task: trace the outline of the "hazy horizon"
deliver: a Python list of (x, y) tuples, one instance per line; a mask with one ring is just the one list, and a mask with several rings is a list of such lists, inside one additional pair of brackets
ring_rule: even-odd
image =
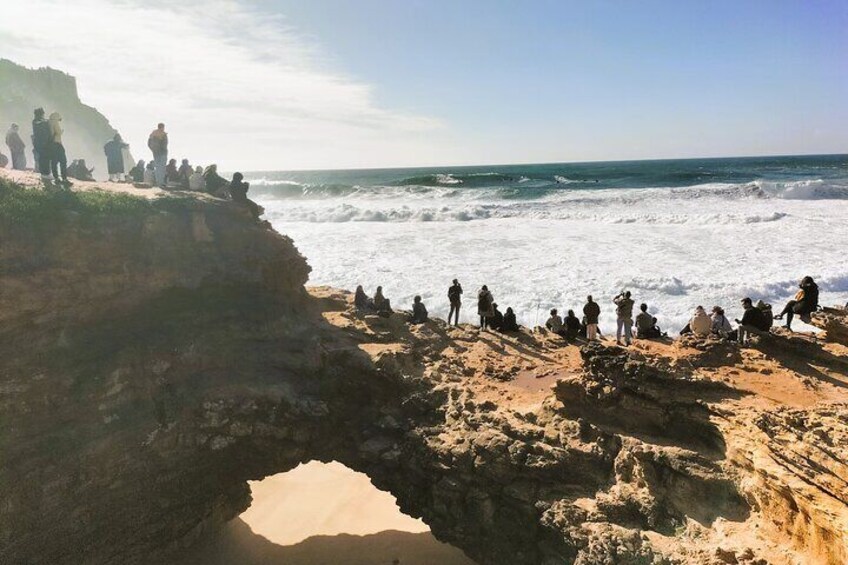
[(660, 1), (635, 6), (538, 1), (528, 6), (497, 2), (402, 4), (379, 0), (356, 3), (328, 0), (306, 4), (285, 0), (227, 0), (182, 2), (82, 0), (71, 7), (54, 0), (10, 0), (0, 21), (0, 48), (4, 57), (29, 67), (51, 66), (77, 77), (81, 100), (103, 112), (141, 155), (154, 124), (164, 120), (170, 133), (172, 154), (200, 163), (216, 162), (228, 170), (309, 170), (617, 161), (748, 156), (843, 154), (848, 146), (848, 57), (848, 7), (835, 1), (795, 4), (716, 2), (705, 8)]

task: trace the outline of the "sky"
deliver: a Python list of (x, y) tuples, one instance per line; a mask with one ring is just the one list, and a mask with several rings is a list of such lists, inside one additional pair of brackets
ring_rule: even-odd
[(4, 0), (0, 22), (0, 56), (30, 67), (52, 66), (76, 76), (82, 100), (103, 112), (139, 153), (157, 121), (167, 123), (173, 156), (201, 163), (217, 162), (225, 170), (271, 170), (481, 164), (848, 152), (848, 3), (843, 0), (681, 2), (677, 1), (461, 0), (184, 0)]

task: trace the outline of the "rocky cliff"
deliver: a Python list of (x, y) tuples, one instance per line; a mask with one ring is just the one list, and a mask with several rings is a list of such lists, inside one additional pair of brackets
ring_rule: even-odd
[[(27, 145), (27, 165), (34, 168), (31, 143), (33, 109), (43, 107), (48, 115), (57, 110), (63, 117), (63, 125), (65, 130), (64, 141), (69, 162), (74, 159), (84, 158), (89, 167), (95, 167), (94, 175), (98, 178), (105, 178), (107, 174), (106, 161), (102, 146), (117, 133), (106, 117), (94, 108), (82, 103), (79, 97), (75, 78), (63, 72), (49, 68), (30, 69), (0, 58), (0, 130), (4, 136), (11, 123), (19, 123), (21, 136)], [(8, 149), (4, 144), (0, 150), (8, 156)]]
[(434, 322), (410, 328), (399, 313), (388, 319), (355, 313), (349, 293), (325, 288), (304, 289), (310, 269), (292, 242), (229, 201), (151, 192), (147, 199), (98, 192), (81, 182), (77, 192), (57, 195), (0, 187), (0, 490), (0, 561), (14, 563), (161, 563), (235, 517), (251, 503), (246, 481), (289, 470), (302, 462), (335, 460), (368, 475), (376, 486), (395, 495), (404, 513), (423, 518), (436, 535), (484, 564), (625, 563), (844, 563), (848, 558), (848, 388), (846, 346), (803, 336), (775, 335), (744, 349), (718, 342), (640, 342), (629, 350), (607, 345), (575, 346), (543, 333), (501, 335)]

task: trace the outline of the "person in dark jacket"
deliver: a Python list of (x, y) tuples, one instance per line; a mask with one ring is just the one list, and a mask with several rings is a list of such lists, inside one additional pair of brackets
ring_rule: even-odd
[(165, 184), (166, 186), (180, 183), (179, 182), (179, 173), (176, 162), (176, 159), (170, 159), (167, 164), (165, 170)]
[(448, 319), (448, 324), (450, 325), (452, 316), (454, 318), (454, 325), (458, 326), (458, 319), (461, 306), (461, 297), (463, 290), (457, 279), (454, 279), (448, 290), (448, 297), (450, 305), (450, 309)]
[(768, 331), (768, 322), (765, 318), (761, 310), (753, 305), (751, 298), (746, 297), (742, 301), (744, 312), (742, 319), (735, 319), (739, 325), (738, 330), (738, 340), (740, 344), (744, 344), (751, 332), (751, 328), (761, 331)]
[(799, 285), (800, 288), (793, 300), (788, 301), (782, 312), (774, 317), (775, 320), (782, 320), (785, 314), (786, 318), (785, 328), (791, 331), (791, 324), (795, 314), (797, 314), (805, 321), (809, 322), (809, 315), (818, 309), (819, 289), (811, 276), (805, 276), (801, 281)]
[(586, 329), (586, 336), (589, 341), (597, 340), (598, 328), (598, 323), (600, 312), (600, 308), (598, 304), (592, 300), (593, 298), (590, 294), (587, 298), (587, 302), (584, 306), (583, 311), (585, 317)]
[(425, 305), (423, 303), (420, 295), (415, 295), (414, 300), (412, 314), (410, 321), (411, 324), (421, 324), (427, 322), (428, 318), (428, 312)]
[(580, 319), (577, 318), (573, 310), (568, 310), (566, 318), (563, 320), (563, 324), (565, 332), (565, 337), (569, 340), (574, 340), (580, 334), (581, 326)]
[(144, 160), (139, 160), (136, 166), (133, 167), (129, 172), (130, 177), (134, 183), (140, 183), (144, 182), (144, 173), (146, 165)]
[(178, 177), (180, 185), (185, 189), (189, 189), (190, 178), (194, 171), (187, 158), (182, 160), (181, 164), (178, 170)]
[(124, 149), (129, 148), (128, 144), (124, 143), (120, 135), (116, 133), (112, 140), (111, 140), (104, 145), (104, 150), (107, 160), (107, 168), (110, 182), (119, 182), (123, 180), (123, 176), (125, 172), (125, 168), (123, 154)]
[(520, 327), (517, 323), (516, 316), (512, 308), (508, 307), (505, 313), (503, 318), (503, 322), (501, 330), (503, 333), (520, 331)]
[(371, 305), (370, 300), (364, 291), (362, 285), (358, 285), (355, 292), (354, 303), (355, 307), (359, 310), (365, 311), (370, 309)]
[(34, 118), (32, 122), (33, 134), (33, 147), (34, 155), (37, 155), (37, 168), (41, 175), (43, 180), (49, 177), (51, 172), (51, 154), (52, 136), (50, 124), (44, 117), (45, 113), (44, 108), (38, 108), (34, 110)]
[(206, 192), (215, 196), (223, 198), (227, 198), (226, 189), (228, 182), (217, 173), (217, 164), (212, 164), (207, 167), (204, 173), (204, 178), (206, 186)]
[(478, 314), (480, 317), (480, 328), (485, 330), (488, 326), (488, 321), (491, 316), (493, 316), (493, 295), (488, 289), (486, 285), (483, 285), (478, 293)]
[(229, 186), (229, 194), (233, 201), (247, 207), (256, 218), (258, 218), (262, 211), (258, 205), (246, 197), (249, 189), (249, 183), (244, 181), (242, 173), (236, 172), (233, 176), (232, 180)]
[(498, 310), (498, 305), (493, 302), (492, 307), (493, 314), (489, 322), (489, 327), (494, 330), (498, 331), (502, 331), (504, 323), (504, 317), (502, 313)]
[(392, 313), (392, 311), (389, 299), (385, 298), (382, 286), (378, 286), (376, 290), (375, 295), (373, 299), (373, 306), (377, 313), (381, 315), (387, 316)]
[(25, 144), (20, 136), (18, 124), (13, 123), (7, 132), (5, 138), (6, 145), (9, 147), (13, 169), (18, 170), (22, 170), (26, 169), (26, 164)]

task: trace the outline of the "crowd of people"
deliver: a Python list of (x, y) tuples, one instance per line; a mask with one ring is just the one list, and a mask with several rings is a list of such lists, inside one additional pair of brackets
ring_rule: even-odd
[[(738, 325), (735, 329), (720, 306), (714, 306), (709, 315), (703, 306), (698, 306), (687, 324), (679, 334), (700, 338), (713, 337), (745, 344), (751, 335), (770, 332), (774, 320), (786, 320), (784, 326), (789, 331), (795, 315), (809, 324), (811, 314), (819, 308), (819, 289), (812, 277), (806, 276), (801, 280), (798, 291), (778, 315), (772, 315), (771, 306), (760, 300), (755, 304), (749, 296), (741, 299), (742, 317), (735, 320)], [(650, 313), (647, 303), (640, 304), (638, 315), (633, 315), (635, 304), (630, 291), (623, 291), (612, 299), (616, 316), (616, 344), (629, 346), (634, 339), (633, 328), (636, 328), (635, 339), (667, 338), (668, 334), (659, 329), (657, 318)], [(588, 341), (595, 341), (604, 338), (598, 326), (601, 312), (601, 306), (589, 294), (582, 310), (583, 316), (579, 319), (573, 309), (569, 309), (565, 318), (559, 315), (558, 309), (552, 309), (544, 327), (549, 331), (571, 341), (581, 338)], [(520, 331), (514, 311), (509, 306), (503, 314), (486, 284), (477, 292), (477, 312), (480, 329), (504, 332)], [(388, 317), (392, 312), (389, 300), (384, 296), (382, 286), (378, 287), (373, 298), (369, 298), (360, 284), (356, 289), (354, 303), (358, 310)], [(458, 280), (454, 279), (446, 292), (449, 303), (448, 324), (458, 326), (463, 290)], [(429, 321), (428, 311), (420, 295), (414, 297), (409, 323), (420, 324)]]
[[(159, 123), (149, 136), (147, 144), (153, 158), (149, 161), (139, 160), (130, 170), (126, 171), (125, 156), (129, 146), (117, 132), (104, 146), (109, 182), (130, 183), (140, 188), (157, 187), (164, 189), (204, 192), (220, 198), (230, 199), (249, 209), (256, 218), (261, 214), (261, 208), (246, 197), (250, 186), (237, 171), (229, 181), (217, 173), (217, 164), (212, 164), (204, 168), (200, 166), (193, 167), (187, 159), (183, 159), (178, 167), (176, 159), (169, 159), (169, 140), (164, 123)], [(85, 159), (74, 159), (69, 166), (63, 139), (64, 130), (61, 115), (55, 111), (45, 120), (45, 109), (37, 107), (34, 111), (31, 139), (35, 170), (41, 174), (42, 181), (46, 184), (51, 183), (61, 187), (70, 187), (73, 183), (70, 179), (93, 181), (94, 168), (87, 165)], [(12, 123), (6, 134), (5, 142), (10, 151), (12, 169), (27, 170), (26, 145), (21, 136), (19, 125)], [(0, 151), (0, 169), (9, 165), (9, 159)]]

